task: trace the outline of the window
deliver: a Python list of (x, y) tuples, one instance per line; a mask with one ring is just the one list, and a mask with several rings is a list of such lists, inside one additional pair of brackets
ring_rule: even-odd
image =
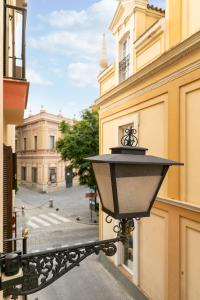
[(127, 38), (123, 40), (120, 44), (120, 54), (119, 71), (119, 78), (120, 82), (123, 81), (129, 77), (129, 73), (130, 57), (130, 37), (128, 36)]
[[(25, 79), (25, 47), (26, 43), (25, 38), (26, 30), (25, 25), (26, 27), (26, 9), (20, 7), (16, 7), (5, 4), (4, 15), (4, 20), (5, 24), (4, 29), (4, 49), (7, 51), (4, 51), (4, 76), (7, 77), (19, 79)], [(3, 2), (8, 2), (7, 0)]]
[(37, 183), (37, 168), (36, 167), (32, 167), (32, 181), (33, 183)]
[(27, 147), (27, 140), (28, 139), (24, 138), (24, 151), (26, 151)]
[(127, 132), (126, 130), (131, 128), (129, 127), (132, 127), (133, 131), (133, 135), (135, 135), (131, 137), (131, 141), (133, 144), (133, 146), (136, 146), (138, 143), (138, 121), (134, 122), (133, 122), (124, 126), (119, 127), (118, 135), (119, 137), (119, 144), (121, 147), (122, 143), (126, 143), (128, 139)]
[(26, 181), (26, 167), (21, 167), (21, 180)]
[(37, 150), (37, 136), (34, 136), (34, 150)]
[(128, 49), (127, 44), (128, 46), (128, 42), (126, 39), (123, 43), (123, 58), (124, 58), (129, 54), (128, 51), (129, 53)]
[(49, 149), (51, 150), (55, 149), (55, 137), (54, 136), (50, 136), (49, 139)]
[(124, 246), (123, 251), (123, 256), (122, 260), (124, 265), (131, 271), (132, 274), (133, 270), (133, 236), (131, 233), (128, 238), (127, 242)]
[(56, 168), (49, 168), (49, 179), (51, 183), (56, 183)]

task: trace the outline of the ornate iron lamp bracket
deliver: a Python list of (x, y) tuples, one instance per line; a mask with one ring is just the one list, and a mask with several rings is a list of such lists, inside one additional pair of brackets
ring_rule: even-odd
[[(21, 270), (23, 275), (20, 279), (8, 281), (6, 283), (0, 282), (0, 289), (4, 290), (4, 295), (12, 295), (12, 299), (18, 299), (18, 296), (23, 295), (28, 295), (36, 292), (46, 287), (55, 281), (75, 267), (79, 266), (82, 261), (86, 258), (92, 254), (98, 255), (100, 251), (104, 252), (106, 256), (112, 256), (116, 253), (117, 249), (115, 243), (120, 241), (124, 243), (125, 239), (124, 235), (118, 234), (116, 238), (107, 240), (98, 241), (75, 246), (50, 250), (34, 253), (29, 254), (21, 255)], [(2, 267), (5, 261), (5, 257), (0, 260)]]

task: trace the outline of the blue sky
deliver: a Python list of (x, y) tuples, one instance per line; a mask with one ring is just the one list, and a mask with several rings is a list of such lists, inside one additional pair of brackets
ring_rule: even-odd
[[(28, 0), (28, 7), (27, 32), (27, 77), (31, 84), (30, 89), (28, 106), (26, 116), (31, 108), (33, 113), (38, 113), (42, 104), (48, 112), (57, 113), (60, 109), (65, 116), (70, 117), (79, 117), (81, 110), (90, 106), (99, 95), (97, 80), (96, 78), (99, 71), (98, 63), (99, 59), (102, 37), (102, 33), (106, 32), (109, 62), (112, 62), (113, 57), (114, 41), (107, 28), (111, 20), (118, 2), (117, 0), (45, 0)], [(151, 0), (150, 3), (164, 8), (164, 0)]]

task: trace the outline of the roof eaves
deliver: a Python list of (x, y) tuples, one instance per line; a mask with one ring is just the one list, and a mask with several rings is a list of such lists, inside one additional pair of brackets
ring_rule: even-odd
[(156, 6), (148, 4), (147, 5), (147, 9), (150, 9), (161, 13), (165, 13), (165, 10)]

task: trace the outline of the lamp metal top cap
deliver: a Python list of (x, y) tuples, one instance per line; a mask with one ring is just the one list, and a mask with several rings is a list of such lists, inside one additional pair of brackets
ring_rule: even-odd
[(114, 147), (110, 148), (112, 154), (124, 154), (141, 155), (145, 155), (147, 150), (149, 149), (141, 147), (125, 146), (117, 146), (119, 147)]
[(85, 158), (88, 160), (92, 162), (103, 163), (109, 163), (126, 164), (155, 165), (183, 165), (183, 163), (154, 156), (146, 155), (145, 154), (146, 148), (136, 147), (127, 146), (123, 147), (117, 147), (111, 148), (112, 152), (112, 154), (107, 154), (96, 156)]

